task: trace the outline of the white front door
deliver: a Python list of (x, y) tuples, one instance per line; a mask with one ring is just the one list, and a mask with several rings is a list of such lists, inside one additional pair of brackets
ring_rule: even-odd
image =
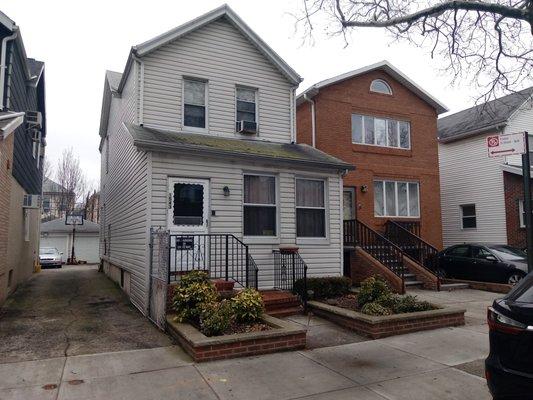
[(182, 273), (194, 269), (209, 270), (209, 240), (207, 236), (209, 229), (209, 181), (202, 179), (178, 178), (169, 178), (168, 206), (167, 225), (171, 235), (171, 250), (170, 254), (171, 270), (171, 275), (178, 276)]

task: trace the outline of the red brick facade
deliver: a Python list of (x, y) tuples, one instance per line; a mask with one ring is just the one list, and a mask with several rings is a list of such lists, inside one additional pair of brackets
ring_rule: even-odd
[(507, 172), (503, 172), (504, 189), (505, 197), (506, 220), (507, 240), (508, 244), (515, 247), (524, 248), (527, 246), (526, 237), (526, 230), (524, 227), (520, 227), (519, 202), (524, 200), (523, 180), (522, 176)]
[[(316, 118), (316, 147), (356, 166), (356, 170), (349, 173), (344, 179), (344, 187), (356, 187), (356, 208), (357, 218), (374, 228), (380, 230), (388, 218), (374, 216), (373, 182), (375, 178), (415, 181), (419, 182), (421, 211), (419, 220), (421, 225), (421, 236), (427, 241), (438, 248), (442, 248), (440, 193), (437, 134), (437, 113), (435, 109), (383, 71), (376, 70), (320, 89), (319, 93), (314, 97)], [(393, 118), (411, 122), (411, 150), (355, 144), (351, 140), (351, 113)], [(301, 143), (312, 144), (311, 117), (311, 103), (304, 102), (297, 107), (297, 140)], [(392, 88), (393, 96), (370, 92), (370, 83), (375, 79), (385, 79)], [(360, 189), (366, 185), (366, 192)]]

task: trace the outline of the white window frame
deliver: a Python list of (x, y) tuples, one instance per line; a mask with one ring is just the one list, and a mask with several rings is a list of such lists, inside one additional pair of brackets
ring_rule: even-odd
[[(32, 142), (32, 154), (33, 158), (37, 160), (40, 152), (40, 144), (42, 139), (42, 135), (41, 131), (34, 131), (31, 138)], [(37, 168), (38, 166), (38, 160), (37, 162)]]
[[(381, 183), (383, 187), (383, 205), (384, 215), (377, 215), (375, 209), (375, 200), (376, 194), (374, 190), (374, 217), (379, 218), (387, 218), (410, 219), (421, 219), (420, 192), (420, 183), (416, 181), (402, 180), (380, 179), (373, 179), (374, 188), (376, 183)], [(386, 182), (394, 183), (395, 189), (395, 202), (396, 214), (398, 214), (399, 206), (398, 197), (398, 183), (403, 183), (407, 184), (407, 216), (394, 215), (386, 214), (386, 204), (387, 200), (386, 187)], [(417, 201), (418, 215), (414, 216), (410, 214), (410, 195), (409, 197), (410, 189), (410, 184), (416, 185), (417, 189)]]
[[(351, 113), (350, 117), (351, 127), (352, 129), (350, 133), (352, 137), (352, 143), (361, 145), (374, 146), (384, 148), (389, 148), (403, 150), (411, 150), (411, 122), (406, 120), (400, 120), (392, 118), (380, 117), (365, 114)], [(377, 144), (376, 139), (376, 119), (385, 121), (386, 137), (386, 145)], [(353, 124), (352, 117), (355, 116), (361, 116), (362, 142), (355, 142), (353, 139)], [(369, 117), (373, 118), (374, 128), (374, 138), (373, 143), (366, 143), (365, 126), (365, 117)], [(392, 120), (396, 125), (396, 135), (398, 146), (393, 146), (389, 144), (388, 127), (388, 122)], [(401, 121), (408, 124), (408, 140), (409, 144), (408, 147), (401, 147), (400, 125)]]
[(519, 222), (519, 227), (521, 228), (525, 228), (526, 226), (525, 221), (525, 217), (524, 200), (520, 199), (518, 200)]
[[(243, 237), (248, 241), (255, 241), (258, 243), (276, 243), (279, 241), (280, 233), (280, 227), (279, 186), (279, 180), (277, 175), (273, 173), (255, 172), (244, 172), (243, 175), (242, 198), (242, 227)], [(274, 207), (276, 211), (275, 213), (276, 235), (271, 236), (261, 235), (246, 235), (244, 232), (245, 228), (244, 211), (245, 206), (266, 207)], [(275, 184), (275, 200), (274, 204), (267, 204), (245, 203), (245, 176), (260, 176), (273, 177)]]
[[(182, 78), (182, 94), (181, 108), (182, 130), (185, 131), (205, 133), (208, 132), (209, 120), (209, 106), (208, 108), (209, 100), (208, 96), (209, 90), (209, 81), (206, 79), (196, 77), (184, 76)], [(203, 83), (205, 86), (205, 99), (204, 103), (205, 111), (205, 128), (193, 127), (185, 125), (185, 81), (194, 81)]]
[[(460, 225), (462, 230), (473, 230), (477, 229), (477, 208), (475, 203), (467, 203), (459, 205), (460, 211), (460, 216), (461, 222), (460, 220), (461, 225)], [(464, 224), (464, 218), (474, 218), (476, 223), (476, 227), (465, 227)], [(474, 215), (469, 215), (465, 216), (464, 213), (464, 207), (468, 207), (473, 205), (474, 209)]]
[[(310, 240), (310, 241), (317, 240), (329, 240), (329, 235), (328, 200), (328, 190), (327, 179), (321, 178), (316, 178), (304, 176), (295, 177), (295, 184), (294, 188), (295, 198), (294, 202), (295, 206), (295, 229), (297, 240), (301, 241)], [(315, 237), (307, 236), (299, 237), (297, 231), (297, 209), (317, 209), (324, 210), (324, 236), (319, 236)], [(298, 180), (320, 181), (323, 182), (323, 189), (324, 201), (323, 199), (324, 207), (306, 207), (297, 205), (296, 192), (296, 185)]]
[(259, 103), (258, 105), (259, 99), (259, 88), (243, 85), (238, 84), (236, 85), (235, 86), (235, 94), (234, 98), (235, 102), (235, 127), (236, 129), (236, 124), (238, 121), (237, 117), (238, 113), (237, 104), (237, 93), (238, 89), (253, 90), (255, 93), (255, 116), (256, 130), (256, 134), (259, 134)]
[[(376, 93), (381, 94), (388, 95), (392, 96), (393, 94), (392, 87), (388, 83), (386, 80), (377, 78), (379, 79), (373, 79), (370, 85), (370, 90), (372, 93)], [(381, 91), (375, 90), (372, 89), (372, 84), (373, 86), (374, 82), (379, 82), (385, 84), (386, 87), (388, 88), (389, 92), (387, 93)]]

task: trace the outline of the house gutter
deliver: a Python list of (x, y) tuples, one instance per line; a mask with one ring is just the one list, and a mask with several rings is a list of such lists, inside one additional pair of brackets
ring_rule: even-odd
[(310, 103), (311, 105), (311, 114), (312, 134), (312, 147), (316, 149), (316, 127), (315, 106), (315, 101), (311, 99), (308, 95), (308, 93), (304, 93), (303, 96), (304, 100)]
[(17, 30), (10, 36), (5, 37), (2, 41), (2, 46), (0, 60), (0, 109), (3, 110), (5, 109), (4, 103), (4, 99), (5, 83), (7, 66), (6, 64), (7, 50), (7, 46), (8, 42), (16, 39), (18, 35)]
[(454, 136), (447, 138), (443, 138), (439, 137), (437, 138), (440, 143), (448, 143), (460, 140), (480, 134), (485, 133), (489, 133), (490, 131), (497, 130), (499, 131), (507, 125), (507, 120), (485, 127), (470, 131)]

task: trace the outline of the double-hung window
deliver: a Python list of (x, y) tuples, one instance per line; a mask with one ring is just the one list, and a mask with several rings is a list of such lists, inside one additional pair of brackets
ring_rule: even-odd
[(325, 180), (303, 179), (296, 179), (296, 209), (297, 231), (297, 237), (325, 238), (326, 234), (326, 219), (325, 196)]
[(257, 91), (256, 89), (241, 87), (236, 87), (236, 129), (238, 132), (241, 128), (241, 121), (248, 122), (248, 123), (257, 124)]
[(385, 180), (374, 180), (374, 204), (375, 216), (398, 217), (406, 217), (417, 218), (420, 216), (419, 193), (419, 186), (418, 182), (395, 181)]
[(202, 130), (206, 128), (207, 112), (207, 82), (187, 78), (183, 80), (183, 99), (183, 123), (184, 127), (198, 129)]
[(244, 201), (243, 205), (244, 211), (244, 236), (277, 236), (277, 219), (276, 180), (275, 176), (263, 175), (247, 175), (244, 175)]
[(461, 205), (462, 227), (462, 229), (466, 229), (475, 228), (477, 227), (477, 223), (476, 210), (475, 204), (467, 204), (465, 205)]
[(525, 211), (524, 200), (519, 200), (518, 207), (519, 205), (519, 227), (521, 228), (525, 228), (526, 226), (526, 215)]
[(410, 149), (410, 123), (407, 121), (403, 121), (386, 118), (382, 118), (357, 114), (352, 114), (352, 142), (354, 143), (406, 149)]

